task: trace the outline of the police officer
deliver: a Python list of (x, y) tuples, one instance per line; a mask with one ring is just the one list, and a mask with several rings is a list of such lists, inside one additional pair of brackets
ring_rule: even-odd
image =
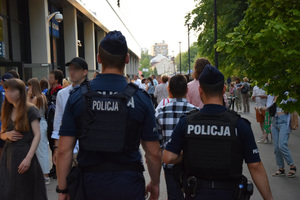
[[(107, 199), (136, 200), (145, 199), (145, 184), (143, 174), (142, 158), (139, 149), (140, 142), (145, 152), (146, 159), (151, 180), (146, 188), (146, 192), (150, 192), (150, 199), (158, 199), (159, 193), (159, 184), (161, 165), (161, 157), (158, 134), (156, 128), (153, 105), (148, 95), (133, 84), (128, 84), (123, 76), (125, 64), (129, 62), (129, 58), (128, 49), (125, 37), (118, 31), (113, 31), (108, 33), (104, 39), (100, 42), (97, 58), (98, 62), (102, 64), (102, 73), (97, 75), (92, 81), (83, 83), (79, 88), (74, 90), (68, 99), (62, 121), (62, 125), (59, 132), (60, 136), (59, 142), (57, 164), (58, 182), (57, 191), (59, 194), (59, 199), (84, 199), (88, 200), (103, 199)], [(72, 152), (76, 139), (78, 137), (80, 150), (77, 158), (79, 167), (74, 169), (70, 174), (72, 157)], [(68, 183), (66, 179), (68, 175)]]
[(164, 152), (163, 159), (164, 163), (170, 164), (174, 164), (182, 162), (183, 168), (183, 183), (186, 199), (213, 199), (231, 200), (234, 199), (243, 199), (252, 194), (247, 183), (246, 177), (242, 176), (242, 171), (243, 159), (247, 164), (251, 175), (259, 191), (264, 199), (273, 199), (271, 193), (267, 176), (259, 155), (250, 124), (250, 122), (242, 118), (233, 111), (228, 111), (223, 104), (223, 95), (227, 89), (224, 85), (224, 76), (217, 68), (207, 65), (198, 79), (200, 83), (199, 91), (204, 107), (199, 111), (190, 112), (187, 116), (181, 118), (174, 130), (171, 139)]

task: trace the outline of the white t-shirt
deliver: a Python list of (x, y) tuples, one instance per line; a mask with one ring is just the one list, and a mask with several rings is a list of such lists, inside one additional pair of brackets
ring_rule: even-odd
[(261, 98), (258, 96), (262, 95), (266, 95), (266, 92), (262, 89), (257, 86), (256, 86), (253, 88), (253, 92), (252, 97), (254, 97), (255, 95), (256, 105), (259, 107), (265, 107), (267, 102), (267, 98)]
[(138, 79), (133, 82), (133, 83), (137, 85), (139, 88), (143, 89), (141, 81), (141, 79)]

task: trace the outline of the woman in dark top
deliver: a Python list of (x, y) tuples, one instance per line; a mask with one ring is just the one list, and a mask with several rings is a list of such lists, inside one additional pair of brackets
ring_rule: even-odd
[(40, 133), (39, 121), (40, 117), (38, 110), (34, 105), (26, 101), (25, 84), (20, 79), (11, 79), (4, 82), (5, 98), (3, 105), (1, 118), (2, 122), (2, 129), (0, 137), (5, 143), (0, 161), (0, 200), (43, 200), (47, 199), (46, 190), (43, 174), (35, 153), (41, 136)]

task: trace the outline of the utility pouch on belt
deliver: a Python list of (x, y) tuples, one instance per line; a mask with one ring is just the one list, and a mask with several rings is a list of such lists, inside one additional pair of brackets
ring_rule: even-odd
[(242, 177), (239, 182), (238, 181), (237, 187), (235, 191), (235, 200), (249, 200), (251, 195), (253, 194), (253, 184), (250, 180), (249, 182), (245, 176), (242, 176)]

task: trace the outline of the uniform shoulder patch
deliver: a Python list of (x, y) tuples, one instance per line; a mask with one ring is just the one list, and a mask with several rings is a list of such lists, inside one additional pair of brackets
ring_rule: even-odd
[(187, 115), (191, 115), (198, 112), (200, 110), (196, 108), (195, 108), (191, 110), (187, 113), (185, 114)]

